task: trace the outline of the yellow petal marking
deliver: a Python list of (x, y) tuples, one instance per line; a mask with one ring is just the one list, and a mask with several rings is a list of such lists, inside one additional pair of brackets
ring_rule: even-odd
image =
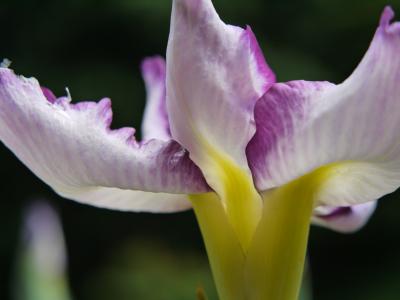
[(254, 185), (250, 170), (240, 166), (228, 155), (216, 149), (205, 140), (200, 138), (204, 155), (202, 169), (208, 182), (218, 195), (229, 221), (245, 254), (252, 241), (256, 229), (262, 214), (262, 200), (260, 195)]

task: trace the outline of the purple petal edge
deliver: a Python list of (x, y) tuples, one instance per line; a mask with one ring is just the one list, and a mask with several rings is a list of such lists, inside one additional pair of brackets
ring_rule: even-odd
[(393, 18), (394, 18), (395, 14), (393, 10), (390, 6), (386, 6), (383, 11), (381, 15), (380, 22), (380, 26), (383, 27), (388, 27)]
[(395, 12), (394, 11), (390, 6), (386, 6), (383, 11), (380, 19), (378, 31), (381, 30), (385, 33), (388, 34), (400, 34), (400, 22), (392, 22), (395, 16)]
[(352, 233), (362, 228), (367, 222), (372, 215), (375, 210), (377, 205), (377, 201), (372, 201), (361, 204), (349, 206), (331, 207), (322, 207), (316, 208), (313, 218), (313, 222), (318, 225), (329, 228), (336, 231), (343, 233)]
[(341, 217), (350, 215), (353, 211), (351, 207), (349, 206), (344, 206), (340, 207), (337, 207), (327, 214), (323, 214), (319, 213), (315, 214), (315, 216), (325, 220), (328, 220), (333, 219), (337, 217)]
[(50, 103), (54, 103), (55, 102), (57, 98), (54, 94), (49, 88), (42, 86), (41, 85), (41, 89), (43, 93), (43, 94)]
[(257, 66), (260, 73), (264, 75), (265, 82), (264, 86), (264, 90), (267, 91), (276, 81), (276, 77), (274, 73), (267, 63), (254, 33), (249, 25), (247, 25), (245, 30), (244, 32), (248, 39), (249, 39), (250, 45), (250, 49), (252, 52), (256, 61)]

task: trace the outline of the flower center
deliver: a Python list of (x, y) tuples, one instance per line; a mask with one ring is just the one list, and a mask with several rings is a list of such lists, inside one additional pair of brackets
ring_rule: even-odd
[[(246, 253), (251, 243), (262, 214), (262, 200), (260, 195), (254, 185), (251, 173), (247, 166), (243, 167), (239, 166), (230, 156), (217, 149), (199, 135), (199, 140), (201, 144), (203, 155), (203, 169), (208, 182), (218, 196), (228, 219), (235, 233), (244, 253)], [(198, 195), (190, 195), (191, 202), (201, 201)]]

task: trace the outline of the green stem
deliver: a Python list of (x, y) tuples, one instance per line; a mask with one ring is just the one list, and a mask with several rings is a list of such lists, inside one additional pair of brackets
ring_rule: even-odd
[[(242, 240), (236, 229), (241, 225), (240, 219), (229, 218), (229, 213), (220, 198), (214, 193), (195, 195), (190, 196), (203, 236), (217, 288), (221, 300), (297, 300), (299, 295), (303, 272), (311, 217), (313, 211), (316, 194), (331, 173), (331, 166), (326, 166), (276, 189), (263, 194), (263, 211), (262, 216), (255, 231), (250, 237), (249, 247), (244, 249)], [(238, 198), (235, 203), (248, 200), (242, 193), (232, 193), (226, 194)], [(232, 200), (228, 198), (224, 202)]]
[(298, 300), (304, 266), (309, 230), (310, 220), (313, 209), (315, 188), (313, 182), (308, 176), (301, 178), (264, 195), (264, 214), (255, 234), (253, 243), (248, 252), (246, 268), (246, 279), (248, 299), (257, 300)]
[(244, 267), (245, 257), (241, 246), (233, 228), (229, 222), (221, 202), (217, 195), (213, 193), (194, 195), (189, 196), (196, 214), (203, 237), (220, 300), (246, 300), (244, 286)]

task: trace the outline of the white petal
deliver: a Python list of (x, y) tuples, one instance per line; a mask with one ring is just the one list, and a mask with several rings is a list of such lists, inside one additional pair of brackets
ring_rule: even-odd
[(69, 194), (65, 197), (72, 198), (79, 202), (102, 208), (113, 209), (124, 211), (144, 212), (165, 213), (184, 211), (191, 208), (191, 204), (186, 195), (182, 194), (157, 193), (129, 190), (125, 190), (114, 188), (95, 187), (95, 188), (80, 189), (76, 194)]

